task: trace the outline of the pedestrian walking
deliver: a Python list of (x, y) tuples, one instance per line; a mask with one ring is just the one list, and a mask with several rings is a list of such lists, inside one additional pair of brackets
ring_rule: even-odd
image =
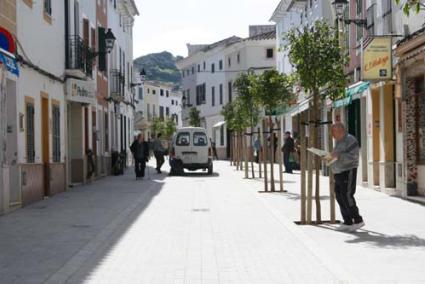
[(146, 163), (149, 159), (149, 144), (145, 141), (144, 136), (144, 134), (139, 134), (136, 140), (131, 144), (130, 149), (133, 155), (135, 162), (135, 167), (136, 179), (143, 179), (143, 178), (145, 174)]
[(255, 161), (258, 165), (259, 161), (261, 147), (261, 143), (259, 137), (257, 136), (254, 142), (253, 147), (255, 151)]
[(281, 149), (283, 153), (285, 170), (285, 173), (289, 173), (291, 174), (293, 173), (293, 169), (292, 164), (294, 161), (293, 154), (294, 156), (295, 146), (294, 140), (291, 136), (291, 132), (287, 131), (285, 134), (284, 144)]
[(344, 222), (337, 230), (344, 231), (354, 231), (364, 226), (365, 224), (357, 206), (354, 196), (356, 191), (356, 186), (357, 170), (359, 162), (359, 145), (357, 139), (353, 136), (347, 133), (345, 126), (339, 122), (332, 125), (332, 133), (333, 137), (336, 141), (335, 147), (332, 153), (326, 158), (328, 161), (335, 160), (331, 165), (335, 181), (335, 192), (337, 201), (339, 205)]
[(210, 141), (213, 157), (213, 159), (218, 160), (217, 150), (216, 148), (216, 144), (210, 137)]
[(156, 161), (156, 169), (158, 174), (162, 173), (161, 170), (162, 165), (164, 164), (165, 160), (164, 161), (165, 150), (160, 139), (162, 135), (160, 132), (155, 139), (155, 137), (156, 136), (152, 135), (152, 147)]

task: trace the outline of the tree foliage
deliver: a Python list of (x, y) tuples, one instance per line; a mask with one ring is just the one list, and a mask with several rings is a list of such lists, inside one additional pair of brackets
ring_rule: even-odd
[(293, 78), (285, 74), (281, 74), (275, 70), (267, 70), (260, 75), (255, 82), (255, 98), (256, 102), (266, 110), (266, 112), (270, 113), (277, 108), (287, 106), (293, 100), (294, 96), (292, 91), (293, 85)]
[(318, 21), (311, 27), (304, 27), (302, 30), (294, 29), (287, 33), (286, 38), (288, 42), (289, 56), (290, 61), (296, 68), (295, 74), (299, 83), (307, 92), (311, 92), (314, 95), (318, 95), (321, 90), (325, 90), (327, 95), (333, 100), (339, 99), (345, 95), (345, 87), (348, 79), (344, 73), (344, 67), (348, 62), (348, 56), (344, 56), (340, 46), (337, 31), (324, 21)]
[(247, 112), (243, 109), (243, 106), (240, 97), (236, 97), (233, 101), (226, 104), (223, 108), (221, 114), (223, 115), (229, 129), (236, 131), (244, 131), (250, 124), (250, 122), (247, 116)]
[(395, 0), (396, 4), (398, 5), (402, 4), (402, 8), (405, 15), (409, 16), (411, 11), (414, 11), (415, 13), (419, 13), (420, 11), (425, 9), (425, 1), (423, 0), (404, 0), (406, 1), (399, 0)]
[(159, 118), (155, 117), (157, 118), (154, 118), (150, 126), (150, 128), (151, 132), (155, 135), (161, 133), (163, 138), (165, 139), (169, 139), (172, 137), (176, 130), (176, 125), (174, 121), (170, 118), (167, 117), (164, 121)]
[(196, 107), (192, 107), (189, 111), (189, 125), (195, 127), (200, 127), (201, 123), (200, 112)]
[(243, 73), (235, 80), (234, 85), (239, 95), (236, 99), (240, 111), (242, 112), (242, 116), (246, 118), (248, 126), (254, 126), (258, 123), (260, 115), (260, 107), (256, 99), (257, 93), (257, 85), (258, 77), (254, 74)]

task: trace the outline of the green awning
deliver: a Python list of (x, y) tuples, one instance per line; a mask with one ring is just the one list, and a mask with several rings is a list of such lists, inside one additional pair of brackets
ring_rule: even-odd
[(370, 82), (360, 82), (362, 83), (358, 83), (353, 86), (346, 89), (346, 92), (345, 97), (339, 100), (333, 102), (333, 108), (345, 107), (346, 106), (350, 105), (354, 96), (358, 94), (361, 94), (369, 88), (370, 84)]

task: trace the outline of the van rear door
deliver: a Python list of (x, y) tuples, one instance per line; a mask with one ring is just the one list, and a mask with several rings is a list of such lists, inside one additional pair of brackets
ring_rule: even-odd
[(182, 164), (191, 164), (193, 159), (196, 153), (193, 153), (192, 147), (191, 144), (191, 135), (190, 131), (180, 131), (182, 132), (178, 132), (176, 136), (175, 149), (176, 156), (184, 163)]
[(197, 160), (192, 162), (194, 163), (201, 164), (207, 164), (208, 162), (208, 148), (209, 148), (207, 136), (205, 132), (203, 131), (195, 130), (193, 133), (192, 138), (193, 152), (195, 152), (197, 157), (193, 157)]

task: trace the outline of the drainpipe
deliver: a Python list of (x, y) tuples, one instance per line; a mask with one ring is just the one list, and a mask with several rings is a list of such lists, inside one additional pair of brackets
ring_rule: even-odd
[[(70, 168), (68, 163), (69, 155), (68, 130), (69, 132), (68, 125), (68, 110), (67, 95), (67, 91), (66, 87), (67, 77), (65, 76), (63, 87), (64, 89), (64, 103), (63, 107), (64, 113), (63, 117), (64, 121), (64, 146), (65, 144), (64, 151), (65, 181), (65, 191), (67, 191), (69, 187)], [(69, 65), (69, 7), (69, 0), (65, 0), (65, 7), (64, 11), (65, 27), (65, 69), (67, 69)]]
[(5, 189), (4, 186), (4, 166), (6, 146), (6, 127), (7, 119), (5, 106), (6, 102), (5, 78), (5, 70), (4, 65), (0, 62), (0, 215), (4, 214), (4, 204), (7, 202), (4, 200), (4, 193)]

